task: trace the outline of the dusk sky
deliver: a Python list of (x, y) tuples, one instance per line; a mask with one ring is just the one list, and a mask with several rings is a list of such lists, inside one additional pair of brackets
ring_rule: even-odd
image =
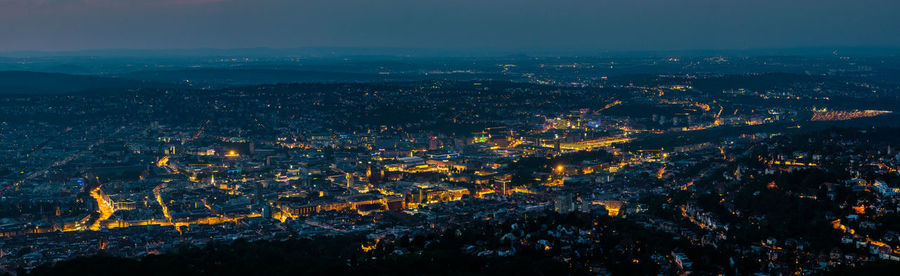
[(900, 47), (900, 1), (892, 0), (517, 0), (0, 0), (0, 51), (41, 50), (219, 48), (271, 47), (276, 48), (311, 47), (384, 47), (458, 49), (514, 49), (645, 50), (778, 48), (830, 46), (859, 46)]

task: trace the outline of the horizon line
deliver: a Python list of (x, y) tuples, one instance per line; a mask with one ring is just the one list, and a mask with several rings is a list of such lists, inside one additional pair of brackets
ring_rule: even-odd
[[(770, 55), (789, 52), (791, 56), (802, 55), (818, 55), (827, 54), (826, 51), (881, 52), (889, 52), (894, 55), (900, 54), (900, 46), (867, 45), (847, 46), (825, 46), (729, 48), (659, 49), (623, 49), (613, 50), (591, 49), (536, 48), (532, 49), (492, 48), (476, 48), (472, 47), (448, 48), (385, 47), (345, 46), (268, 47), (245, 47), (227, 48), (207, 47), (185, 48), (108, 48), (61, 50), (0, 50), (0, 58), (5, 57), (29, 58), (38, 57), (78, 57), (93, 56), (126, 57), (142, 54), (155, 57), (202, 56), (254, 56), (277, 57), (310, 56), (314, 55), (335, 57), (346, 56), (425, 57), (468, 57), (511, 56), (522, 55), (539, 57), (546, 56), (585, 56), (652, 54), (714, 54), (718, 52), (733, 54)], [(209, 54), (199, 53), (202, 51), (214, 52)]]

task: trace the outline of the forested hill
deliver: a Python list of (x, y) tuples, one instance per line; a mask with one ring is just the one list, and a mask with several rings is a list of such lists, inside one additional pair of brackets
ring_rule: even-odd
[(0, 95), (35, 95), (58, 94), (68, 94), (96, 90), (119, 89), (125, 90), (152, 87), (164, 87), (170, 85), (164, 85), (157, 83), (137, 80), (83, 75), (76, 75), (53, 73), (46, 73), (22, 71), (0, 71)]

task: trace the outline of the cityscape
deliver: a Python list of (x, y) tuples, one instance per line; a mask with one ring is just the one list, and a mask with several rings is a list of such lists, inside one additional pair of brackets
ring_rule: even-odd
[[(100, 27), (97, 41), (71, 39), (72, 47), (44, 48), (42, 33), (0, 47), (0, 275), (281, 275), (285, 274), (484, 275), (892, 275), (900, 263), (900, 40), (862, 40), (856, 48), (822, 39), (821, 46), (778, 44), (774, 47), (695, 46), (686, 40), (650, 50), (612, 44), (611, 49), (540, 44), (520, 47), (415, 47), (401, 39), (398, 48), (351, 42), (349, 47), (278, 46), (288, 40), (262, 40), (260, 49), (235, 42), (207, 46), (205, 39), (171, 46), (131, 47)], [(165, 1), (167, 8), (148, 3), (110, 4), (109, 12), (143, 8), (164, 11), (176, 6), (201, 19), (209, 9), (226, 14), (238, 0)], [(0, 9), (66, 11), (86, 16), (94, 1), (73, 1), (76, 9), (59, 3), (0, 1)], [(238, 33), (211, 27), (209, 37), (227, 37)], [(532, 41), (516, 31), (508, 31), (509, 41)], [(335, 36), (365, 36), (363, 31), (335, 31)], [(0, 10), (12, 22), (34, 22)], [(537, 21), (503, 13), (507, 20)], [(572, 45), (596, 41), (572, 39)]]

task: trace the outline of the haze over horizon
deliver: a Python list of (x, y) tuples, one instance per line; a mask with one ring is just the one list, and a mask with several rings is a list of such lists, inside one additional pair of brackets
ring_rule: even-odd
[(588, 2), (571, 0), (549, 2), (533, 0), (460, 1), (410, 0), (383, 1), (355, 0), (326, 1), (246, 0), (44, 0), (0, 0), (0, 37), (6, 38), (0, 45), (0, 52), (19, 51), (61, 51), (111, 49), (282, 48), (329, 47), (444, 49), (572, 50), (618, 51), (782, 48), (854, 46), (897, 48), (900, 44), (900, 19), (894, 15), (900, 8), (900, 2), (885, 0), (846, 1), (842, 0), (757, 1), (659, 0), (618, 1), (606, 0)]

